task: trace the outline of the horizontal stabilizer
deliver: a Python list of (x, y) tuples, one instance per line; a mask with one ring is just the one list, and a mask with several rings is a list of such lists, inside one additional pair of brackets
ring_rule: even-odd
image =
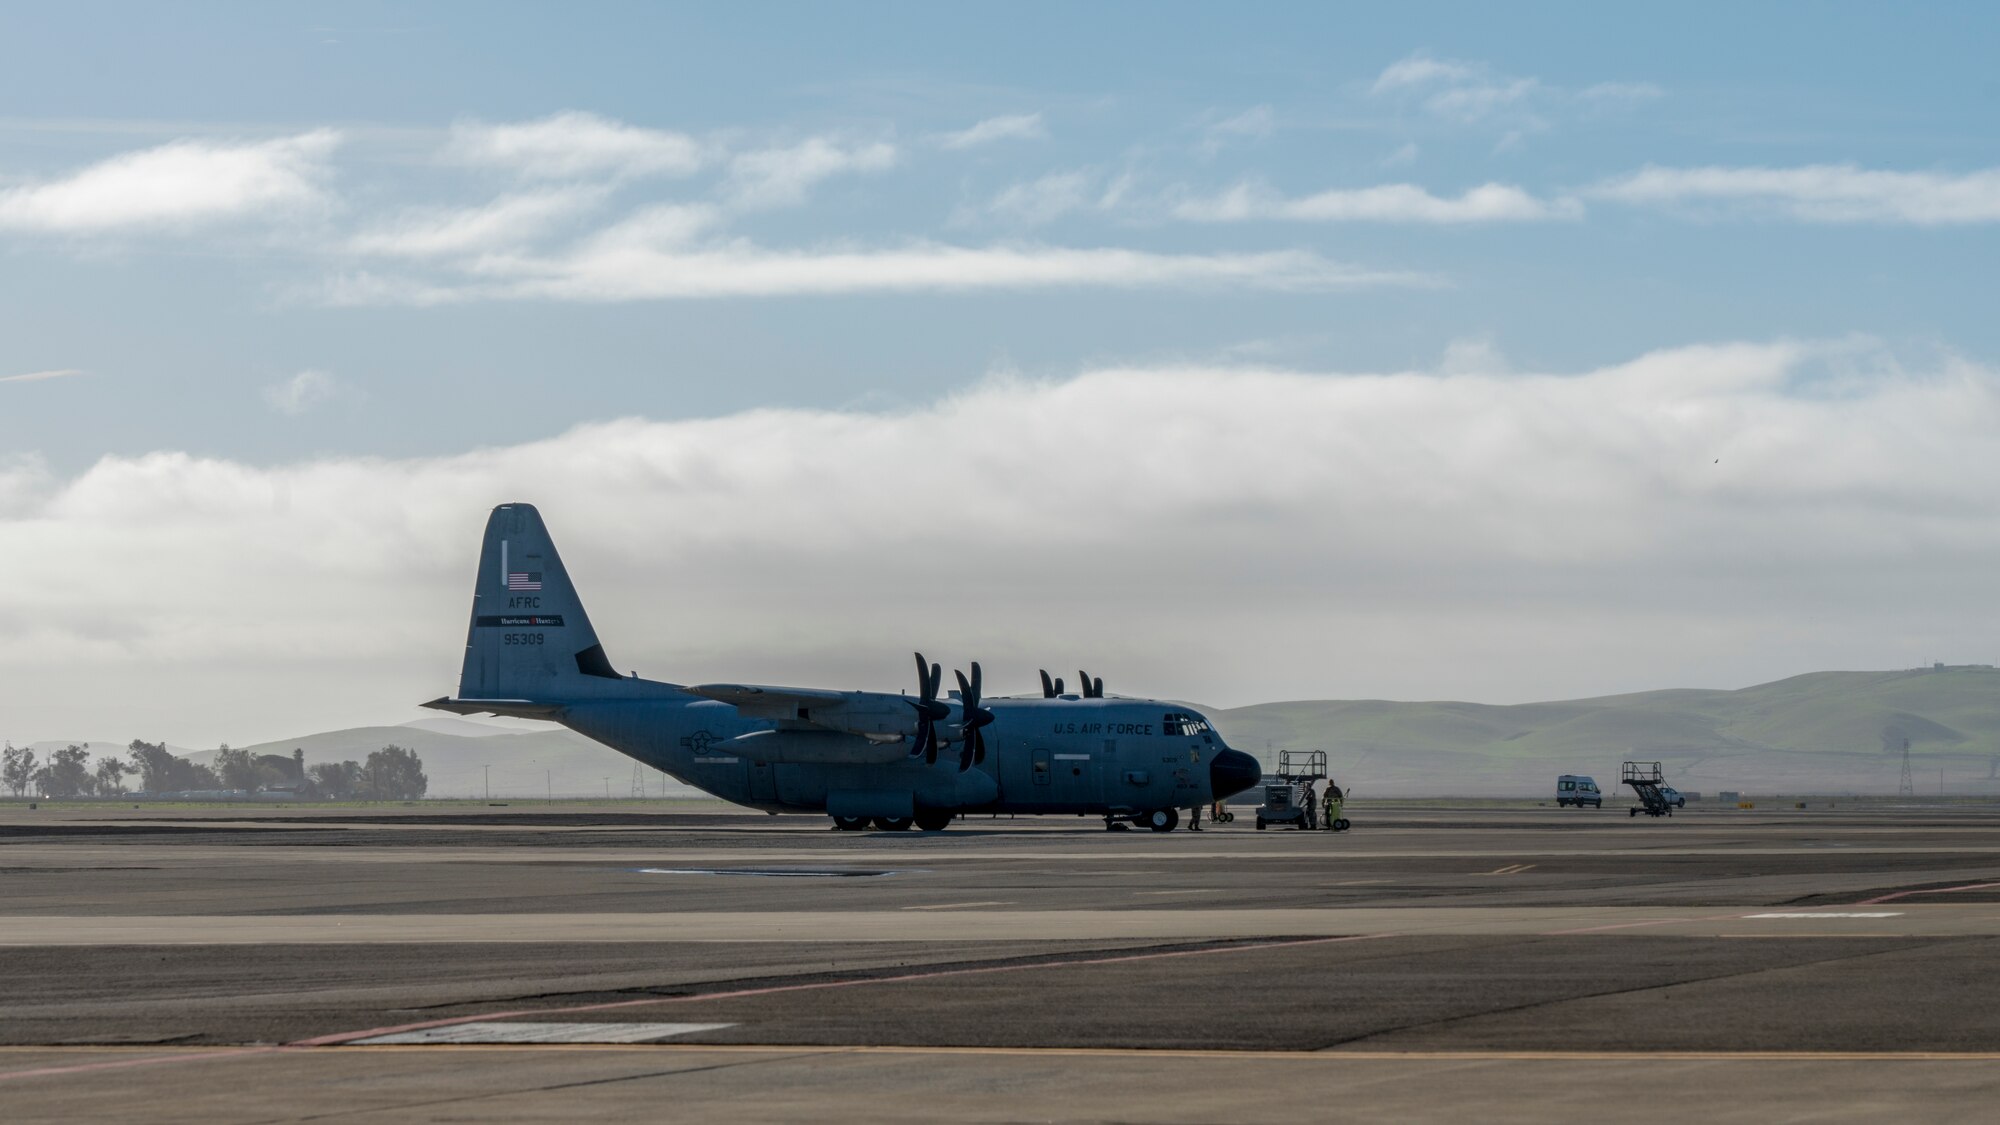
[(565, 709), (566, 705), (521, 699), (459, 699), (448, 697), (441, 698), (424, 703), (422, 707), (464, 715), (488, 714), (529, 719), (555, 720)]

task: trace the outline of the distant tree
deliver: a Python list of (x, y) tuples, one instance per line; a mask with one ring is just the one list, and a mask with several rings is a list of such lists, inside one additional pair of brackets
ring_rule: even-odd
[(427, 776), (423, 773), (421, 759), (415, 752), (392, 744), (370, 754), (362, 769), (361, 783), (364, 795), (373, 800), (413, 800), (422, 798), (427, 790)]
[(13, 748), (9, 742), (0, 754), (0, 779), (16, 798), (22, 796), (33, 780), (36, 770), (37, 756), (31, 748)]
[(308, 771), (311, 783), (320, 798), (328, 800), (346, 800), (355, 798), (359, 791), (362, 772), (361, 764), (352, 760), (347, 760), (339, 763), (322, 763), (311, 766)]
[(209, 767), (192, 762), (169, 752), (163, 744), (150, 744), (135, 739), (127, 750), (132, 762), (131, 772), (139, 773), (143, 791), (157, 793), (221, 788), (221, 781)]
[(131, 772), (130, 767), (115, 757), (106, 756), (98, 758), (94, 774), (97, 794), (101, 796), (115, 796), (123, 793), (123, 778), (126, 773)]
[(261, 787), (262, 769), (254, 754), (247, 750), (229, 748), (226, 743), (216, 751), (210, 766), (219, 777), (223, 787), (228, 789), (254, 791)]
[(51, 752), (47, 761), (34, 775), (34, 780), (45, 798), (64, 799), (90, 795), (95, 791), (96, 782), (89, 766), (89, 753), (87, 745), (71, 744), (63, 749)]
[(164, 744), (151, 744), (135, 739), (128, 745), (128, 754), (131, 759), (130, 771), (139, 775), (142, 790), (150, 792), (168, 791), (173, 769), (173, 763), (180, 760), (167, 751)]

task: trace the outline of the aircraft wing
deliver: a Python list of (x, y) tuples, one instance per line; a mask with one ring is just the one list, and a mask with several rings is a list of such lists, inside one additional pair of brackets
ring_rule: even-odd
[(891, 740), (915, 733), (917, 713), (906, 696), (886, 693), (734, 684), (703, 684), (685, 688), (689, 693), (732, 705), (745, 717), (776, 722), (788, 728), (815, 728), (862, 735), (879, 740)]

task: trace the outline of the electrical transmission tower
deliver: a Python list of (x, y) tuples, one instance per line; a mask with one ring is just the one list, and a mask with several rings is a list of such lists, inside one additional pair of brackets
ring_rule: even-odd
[(1910, 757), (1910, 740), (1906, 737), (1901, 740), (1901, 770), (1899, 786), (1899, 796), (1906, 797), (1913, 797), (1914, 793)]
[(644, 779), (641, 764), (634, 762), (628, 795), (633, 798), (642, 798), (646, 796)]

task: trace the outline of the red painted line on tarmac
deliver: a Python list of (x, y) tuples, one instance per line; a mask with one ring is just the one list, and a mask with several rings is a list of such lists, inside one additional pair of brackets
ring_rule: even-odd
[(1922, 889), (1897, 892), (1853, 904), (1858, 906), (1875, 905), (1914, 895), (1943, 894), (2000, 887), (2000, 881), (1944, 888)]
[(290, 1047), (333, 1046), (368, 1038), (485, 1021), (534, 1016), (562, 1015), (650, 1006), (733, 999), (808, 991), (921, 981), (953, 977), (1069, 967), (1101, 965), (1359, 941), (1399, 936), (1391, 932), (1278, 941), (1254, 944), (1020, 964), (939, 970), (882, 977), (859, 977), (819, 982), (561, 1007), (483, 1013), (320, 1036), (286, 1044)]
[[(255, 1047), (218, 1050), (207, 1052), (149, 1056), (100, 1062), (42, 1067), (24, 1070), (0, 1072), (0, 1081), (139, 1067), (169, 1063), (182, 1063), (271, 1053), (283, 1049), (276, 1047)], [(50, 1047), (50, 1051), (60, 1051), (61, 1047)]]

